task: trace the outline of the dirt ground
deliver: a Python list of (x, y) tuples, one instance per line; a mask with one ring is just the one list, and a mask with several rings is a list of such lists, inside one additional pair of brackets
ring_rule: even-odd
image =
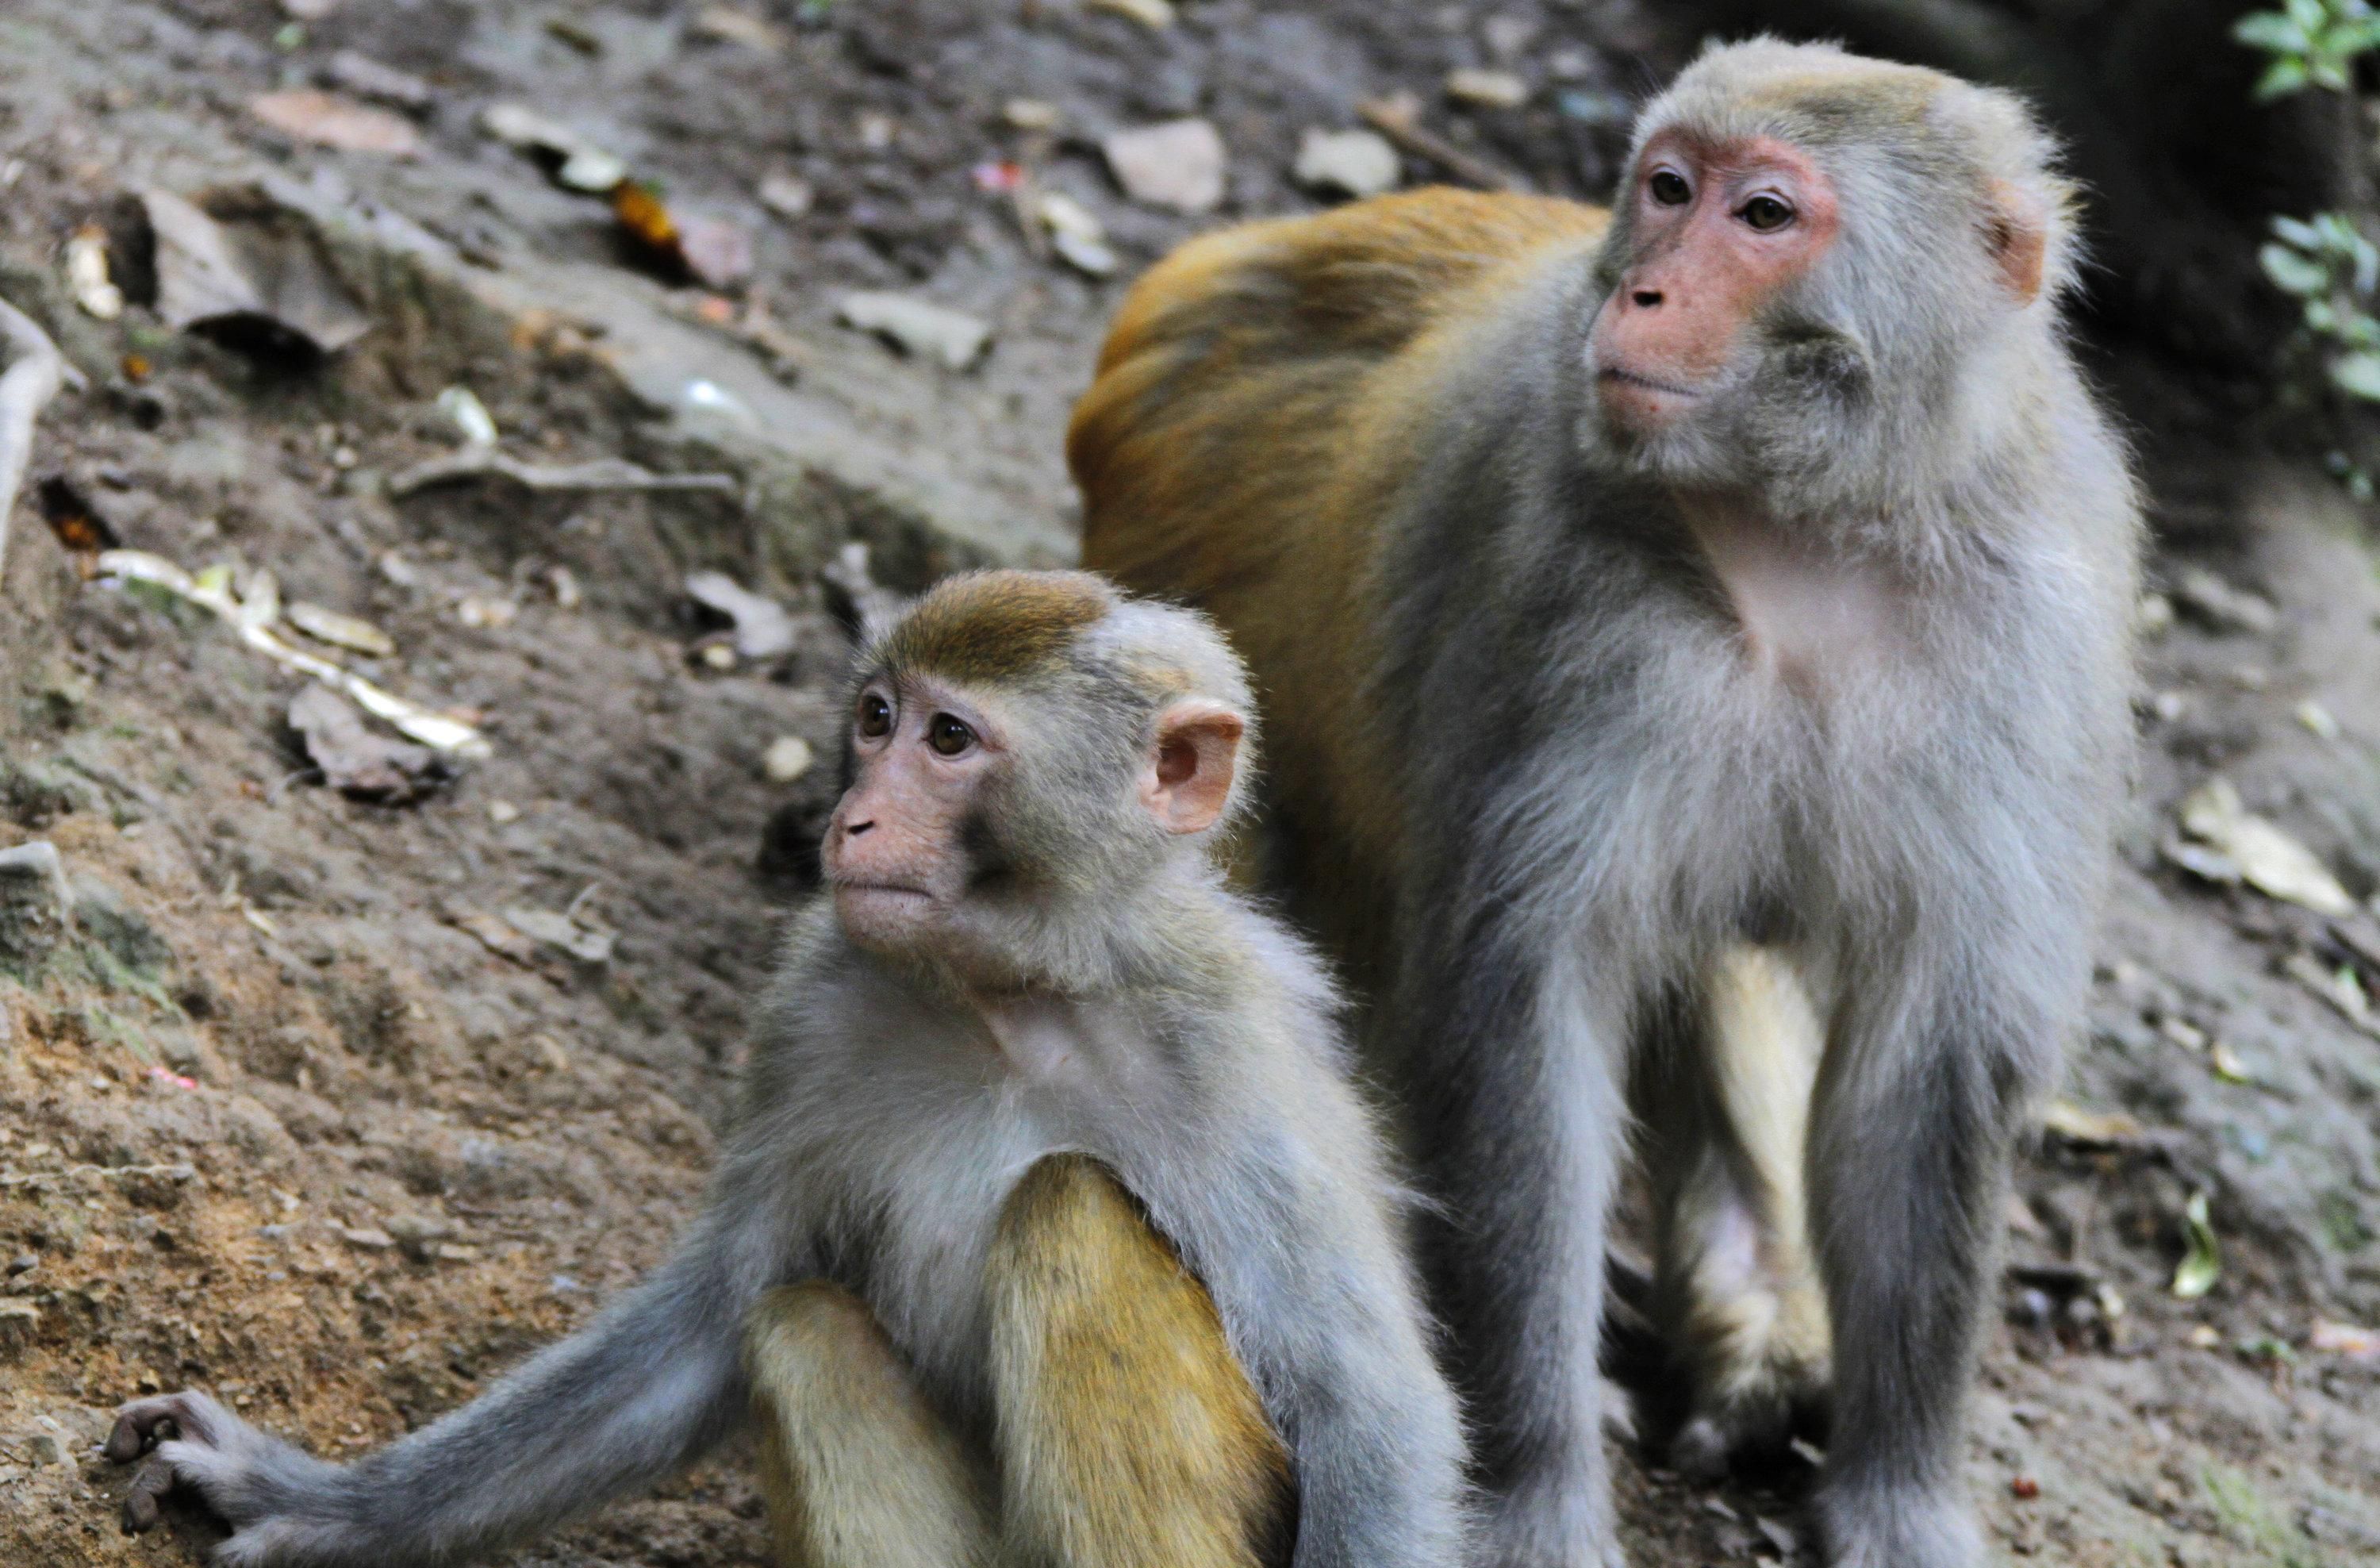
[[(1289, 176), (1303, 130), (1350, 127), (1358, 100), (1402, 88), (1457, 149), (1552, 191), (1600, 195), (1623, 145), (1625, 109), (1690, 48), (1633, 5), (1186, 1), (1167, 31), (1062, 0), (784, 3), (741, 29), (697, 1), (15, 0), (0, 12), (0, 294), (41, 320), (80, 375), (45, 417), (0, 582), (0, 845), (54, 845), (70, 882), (71, 927), (35, 879), (0, 875), (0, 1561), (33, 1568), (195, 1562), (204, 1522), (128, 1540), (114, 1524), (124, 1479), (91, 1452), (109, 1406), (138, 1392), (197, 1383), (334, 1457), (384, 1441), (462, 1402), (654, 1261), (698, 1194), (739, 1057), (745, 1010), (832, 786), (832, 689), (845, 644), (819, 571), (855, 539), (897, 589), (970, 560), (1062, 560), (1075, 519), (1058, 439), (1125, 279), (1208, 224), (1317, 205)], [(2004, 1302), (1976, 1403), (1968, 1473), (2001, 1550), (2056, 1564), (2344, 1566), (2380, 1560), (2380, 1356), (2347, 1331), (2380, 1328), (2380, 1027), (2354, 1008), (2380, 981), (2376, 907), (2333, 918), (2175, 867), (2176, 806), (2216, 775), (2317, 855), (2358, 901), (2380, 893), (2380, 558), (2373, 519), (2316, 472), (2222, 447), (2162, 367), (2106, 351), (2099, 369), (2140, 430), (2173, 621), (2145, 642), (2141, 781), (2058, 1124), (2022, 1165)], [(283, 594), (374, 621), (397, 651), (344, 658), (399, 696), (479, 718), (492, 750), (410, 805), (358, 801), (325, 785), (285, 719), (304, 682), (172, 595), (96, 580), (30, 491), (51, 480), (46, 510), (186, 565), (272, 571)], [(75, 305), (65, 255), (87, 223), (121, 234), (128, 193), (231, 188), (323, 257), (370, 330), (312, 370), (175, 331), (141, 303), (103, 322)], [(750, 277), (718, 298), (625, 247), (607, 209), (482, 128), (495, 103), (528, 103), (657, 184), (681, 218), (722, 218), (752, 242)], [(509, 1561), (643, 1568), (764, 1561), (758, 1497), (734, 1453)], [(1645, 1564), (1803, 1559), (1802, 1469), (1701, 1489), (1633, 1451), (1621, 1477), (1634, 1560)], [(530, 492), (496, 479), (396, 495), (390, 478), (459, 439), (435, 399), (455, 384), (478, 394), (516, 457), (732, 474), (732, 491)], [(410, 156), (324, 149), (265, 124), (253, 98), (321, 81), (343, 50), (424, 79)], [(1229, 152), (1222, 205), (1194, 219), (1127, 201), (1096, 148), (1108, 131), (1192, 115), (1211, 120)], [(995, 332), (987, 359), (954, 372), (836, 324), (850, 289), (897, 290), (974, 313)], [(718, 667), (683, 585), (694, 568), (719, 569), (788, 608), (789, 647)], [(1094, 213), (1122, 266), (1104, 281), (1071, 270), (1016, 220), (1016, 170)], [(2191, 1194), (2204, 1193), (2222, 1273), (2203, 1298), (2171, 1294)], [(1440, 84), (1458, 67), (1514, 71), (1530, 91), (1520, 108), (1450, 104)], [(2192, 570), (2258, 597), (2227, 609)], [(787, 736), (820, 760), (795, 777)]]

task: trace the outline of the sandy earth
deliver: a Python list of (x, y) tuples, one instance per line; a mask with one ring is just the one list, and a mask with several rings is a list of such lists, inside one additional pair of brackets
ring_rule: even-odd
[[(493, 753), (414, 805), (367, 804), (323, 786), (284, 719), (302, 684), (188, 605), (85, 580), (30, 499), (18, 510), (0, 591), (0, 845), (54, 844), (73, 883), (71, 932), (11, 880), (0, 891), (0, 1561), (37, 1567), (194, 1561), (204, 1522), (130, 1541), (115, 1529), (123, 1477), (91, 1453), (106, 1409), (133, 1393), (196, 1382), (333, 1456), (387, 1440), (461, 1402), (655, 1260), (698, 1193), (739, 1054), (744, 1012), (830, 788), (831, 761), (772, 784), (762, 758), (786, 735), (831, 757), (830, 693), (844, 645), (816, 577), (843, 540), (864, 539), (899, 588), (970, 559), (1062, 560), (1074, 525), (1057, 441), (1123, 278), (1207, 223), (1313, 207), (1287, 176), (1301, 130), (1348, 126), (1357, 99), (1403, 87), (1461, 146), (1550, 190), (1599, 194), (1621, 141), (1597, 105), (1658, 80), (1684, 48), (1628, 6), (1283, 5), (1195, 0), (1165, 34), (1063, 3), (782, 6), (775, 53), (705, 34), (698, 5), (355, 0), (299, 30), (266, 0), (17, 0), (0, 14), (0, 293), (42, 321), (85, 379), (43, 421), (32, 477), (65, 480), (128, 547), (275, 572), (284, 594), (371, 618), (399, 648), (368, 668), (400, 695), (482, 715)], [(2189, 614), (2146, 644), (2141, 782), (2065, 1103), (2136, 1123), (2111, 1149), (2047, 1137), (2024, 1163), (2005, 1302), (1976, 1404), (1969, 1477), (2000, 1549), (2050, 1563), (2312, 1565), (2380, 1560), (2380, 1363), (2314, 1345), (2316, 1322), (2380, 1328), (2380, 1040), (2309, 987), (2347, 966), (2380, 988), (2380, 930), (2191, 879), (2160, 858), (2179, 799), (2219, 772), (2365, 899), (2380, 887), (2380, 566), (2370, 520), (2318, 475), (2218, 447), (2155, 368), (2107, 351), (2101, 370), (2138, 426), (2157, 504), (2161, 582), (2198, 566), (2278, 606), (2270, 625), (2224, 630)], [(319, 371), (291, 374), (164, 326), (141, 306), (103, 323), (70, 302), (64, 242), (133, 190), (235, 185), (310, 225), (373, 328)], [(510, 99), (565, 120), (663, 187), (674, 211), (734, 221), (753, 239), (767, 341), (625, 253), (606, 213), (479, 129), (480, 110)], [(735, 1453), (511, 1561), (647, 1566), (761, 1562), (758, 1501)], [(1721, 1564), (1797, 1553), (1801, 1473), (1691, 1488), (1632, 1450), (1621, 1483), (1637, 1562)], [(392, 498), (388, 476), (455, 444), (434, 396), (459, 383), (483, 397), (517, 456), (733, 473), (735, 492), (529, 494), (495, 480)], [(428, 79), (433, 93), (409, 159), (305, 147), (259, 123), (250, 98), (312, 80), (342, 48)], [(1194, 220), (1127, 202), (1095, 152), (1105, 131), (1193, 114), (1212, 119), (1231, 153), (1225, 205)], [(978, 313), (998, 330), (985, 363), (957, 375), (834, 325), (834, 298), (850, 288), (896, 288)], [(1124, 266), (1102, 283), (1036, 253), (976, 165), (1017, 158), (1099, 217)], [(792, 652), (713, 670), (681, 583), (694, 567), (720, 568), (793, 608)], [(468, 922), (502, 911), (575, 914), (609, 956), (491, 950)], [(2168, 1293), (2196, 1191), (2223, 1245), (2223, 1276), (2202, 1301)], [(1535, 89), (1524, 109), (1453, 110), (1438, 94), (1447, 69), (1500, 64)], [(809, 183), (810, 211), (777, 216), (756, 195), (772, 174)], [(1018, 131), (1002, 110), (1015, 96), (1055, 105), (1055, 132)]]

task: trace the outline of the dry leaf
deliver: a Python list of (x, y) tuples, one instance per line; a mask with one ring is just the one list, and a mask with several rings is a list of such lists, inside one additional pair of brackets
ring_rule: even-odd
[(406, 118), (334, 93), (311, 89), (300, 89), (262, 95), (250, 101), (249, 108), (259, 120), (297, 140), (337, 150), (397, 157), (413, 157), (421, 150), (419, 129)]
[(2234, 785), (2216, 776), (2185, 797), (2177, 810), (2182, 831), (2235, 863), (2244, 881), (2271, 897), (2293, 903), (2327, 916), (2341, 917), (2355, 913), (2356, 903), (2317, 857), (2271, 821), (2248, 812)]
[(2147, 1140), (2146, 1129), (2133, 1117), (2121, 1112), (2097, 1112), (2060, 1100), (2051, 1102), (2043, 1114), (2044, 1130), (2070, 1144), (2082, 1149), (2126, 1149), (2139, 1147)]
[(2177, 1298), (2190, 1300), (2204, 1296), (2220, 1277), (2221, 1264), (2218, 1246), (2209, 1220), (2208, 1197), (2204, 1191), (2192, 1193), (2185, 1209), (2186, 1251), (2176, 1269), (2170, 1289)]
[(351, 797), (392, 805), (407, 804), (431, 793), (449, 774), (442, 759), (427, 747), (392, 739), (369, 731), (358, 711), (328, 687), (310, 684), (290, 704), (287, 722), (301, 735), (308, 756), (322, 771), (328, 784)]
[(387, 634), (372, 623), (324, 608), (305, 601), (288, 602), (284, 613), (290, 625), (315, 639), (376, 658), (392, 656), (396, 650), (395, 642)]

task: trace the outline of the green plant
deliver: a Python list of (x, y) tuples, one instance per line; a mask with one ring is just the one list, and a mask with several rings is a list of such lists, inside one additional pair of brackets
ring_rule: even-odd
[(2259, 261), (2268, 280), (2300, 302), (2303, 326), (2312, 338), (2329, 348), (2326, 375), (2338, 389), (2363, 400), (2380, 402), (2380, 321), (2370, 310), (2380, 277), (2380, 250), (2342, 214), (2330, 212), (2304, 221), (2278, 216), (2272, 220), (2273, 239), (2259, 249)]
[(2367, 0), (2286, 0), (2279, 10), (2253, 12), (2240, 18), (2232, 31), (2235, 40), (2274, 56), (2254, 90), (2259, 100), (2273, 100), (2314, 85), (2343, 92), (2350, 91), (2352, 63), (2360, 55), (2380, 46), (2380, 15)]

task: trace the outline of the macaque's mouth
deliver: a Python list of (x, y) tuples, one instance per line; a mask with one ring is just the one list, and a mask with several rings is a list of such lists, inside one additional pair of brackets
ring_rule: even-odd
[(1606, 367), (1599, 371), (1599, 379), (1616, 382), (1668, 395), (1691, 399), (1699, 397), (1702, 394), (1694, 389), (1668, 383), (1616, 367)]
[(917, 900), (928, 903), (932, 902), (932, 894), (921, 888), (900, 884), (868, 881), (841, 881), (833, 884), (836, 894), (868, 894)]

